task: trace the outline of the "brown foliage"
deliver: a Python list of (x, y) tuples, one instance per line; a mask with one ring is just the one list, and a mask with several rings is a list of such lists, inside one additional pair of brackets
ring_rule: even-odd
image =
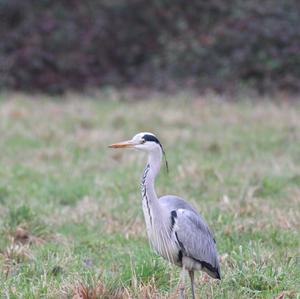
[(188, 6), (184, 1), (128, 1), (89, 1), (88, 3), (76, 0), (69, 1), (3, 0), (0, 5), (1, 29), (0, 64), (2, 72), (0, 87), (28, 90), (40, 90), (48, 92), (60, 92), (69, 88), (80, 89), (87, 87), (97, 87), (106, 83), (119, 85), (124, 83), (149, 84), (159, 87), (165, 87), (170, 78), (180, 80), (205, 88), (210, 87), (220, 90), (233, 88), (241, 81), (253, 85), (263, 91), (277, 87), (296, 90), (299, 86), (300, 17), (299, 1), (295, 0), (244, 1), (240, 0), (226, 2), (217, 0), (209, 1), (190, 1)]

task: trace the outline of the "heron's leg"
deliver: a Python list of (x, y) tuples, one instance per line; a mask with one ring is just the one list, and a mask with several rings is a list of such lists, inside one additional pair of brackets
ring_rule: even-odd
[(179, 286), (180, 290), (180, 297), (178, 298), (183, 299), (184, 299), (185, 283), (185, 267), (183, 266), (181, 271), (180, 274), (180, 282)]
[(195, 299), (195, 295), (194, 284), (194, 270), (190, 270), (189, 273), (190, 278), (191, 282), (191, 283), (192, 299)]

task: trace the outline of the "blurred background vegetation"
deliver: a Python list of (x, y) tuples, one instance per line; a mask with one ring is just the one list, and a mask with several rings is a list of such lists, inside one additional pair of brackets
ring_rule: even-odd
[(193, 86), (201, 90), (234, 91), (244, 86), (252, 88), (262, 93), (275, 91), (279, 89), (291, 92), (299, 92), (300, 82), (300, 2), (296, 0), (228, 0), (192, 0), (187, 2), (178, 0), (97, 0), (82, 1), (78, 0), (62, 0), (58, 1), (42, 0), (0, 0), (0, 67), (1, 71), (0, 86), (2, 90), (40, 91), (48, 93), (59, 93), (70, 89), (80, 91), (89, 88), (97, 88), (105, 85), (122, 86), (126, 85), (154, 87), (160, 89), (169, 89), (180, 86)]

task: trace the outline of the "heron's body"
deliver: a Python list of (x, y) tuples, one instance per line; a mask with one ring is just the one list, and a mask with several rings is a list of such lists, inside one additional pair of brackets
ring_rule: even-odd
[[(194, 270), (201, 270), (207, 272), (211, 277), (220, 279), (220, 270), (215, 242), (213, 236), (204, 220), (198, 212), (188, 203), (179, 197), (171, 195), (167, 195), (160, 198), (157, 197), (154, 186), (156, 176), (159, 172), (162, 158), (164, 152), (160, 143), (154, 135), (150, 133), (139, 133), (132, 140), (125, 143), (114, 144), (110, 147), (133, 147), (139, 149), (143, 149), (148, 152), (148, 162), (144, 171), (141, 182), (142, 204), (147, 230), (148, 237), (151, 245), (157, 253), (167, 260), (183, 268), (181, 278), (183, 281), (185, 269), (189, 272), (192, 285), (192, 293), (194, 299)], [(183, 298), (183, 290), (181, 295)]]

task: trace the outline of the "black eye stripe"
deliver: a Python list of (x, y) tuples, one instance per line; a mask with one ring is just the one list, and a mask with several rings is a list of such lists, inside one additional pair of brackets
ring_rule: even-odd
[(145, 134), (143, 137), (143, 138), (145, 141), (149, 141), (154, 142), (160, 145), (160, 143), (158, 139), (154, 136), (149, 134)]

